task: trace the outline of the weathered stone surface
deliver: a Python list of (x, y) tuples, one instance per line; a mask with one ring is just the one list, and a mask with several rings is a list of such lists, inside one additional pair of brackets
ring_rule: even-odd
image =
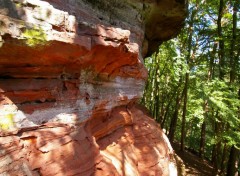
[(183, 23), (185, 15), (185, 5), (183, 1), (167, 0), (150, 0), (146, 1), (134, 0), (111, 1), (105, 0), (11, 0), (0, 0), (0, 142), (0, 173), (7, 175), (144, 175), (168, 175), (169, 169), (170, 146), (166, 143), (167, 139), (156, 124), (150, 119), (137, 107), (130, 108), (142, 95), (147, 75), (147, 71), (143, 64), (143, 57), (155, 51), (161, 42), (170, 38), (177, 34)]
[[(71, 1), (67, 2), (63, 0), (57, 1), (50, 0), (46, 1), (34, 0), (0, 0), (1, 11), (0, 16), (2, 45), (0, 49), (0, 68), (1, 113), (7, 115), (11, 115), (15, 125), (14, 129), (38, 125), (48, 121), (64, 121), (68, 123), (72, 120), (81, 122), (89, 118), (94, 114), (109, 111), (114, 107), (128, 103), (141, 97), (147, 76), (147, 72), (142, 63), (142, 44), (146, 43), (153, 49), (152, 45), (158, 44), (178, 32), (177, 26), (184, 21), (184, 4), (172, 0), (156, 2), (152, 1), (145, 2), (128, 0), (111, 2), (107, 1)], [(61, 118), (62, 114), (67, 114), (70, 118), (66, 120)]]
[(19, 132), (17, 136), (1, 137), (0, 173), (4, 173), (11, 175), (85, 175), (113, 176), (111, 175), (168, 175), (173, 171), (168, 169), (171, 162), (172, 151), (169, 148), (167, 139), (164, 134), (154, 121), (147, 116), (140, 108), (135, 106), (130, 108), (123, 106), (113, 109), (111, 113), (101, 118), (92, 118), (88, 121), (74, 127), (66, 124), (54, 123), (48, 123), (32, 131)]

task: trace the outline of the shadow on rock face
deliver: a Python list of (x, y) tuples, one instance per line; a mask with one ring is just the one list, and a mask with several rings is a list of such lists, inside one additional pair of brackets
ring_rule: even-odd
[(15, 1), (0, 0), (0, 34), (1, 38), (0, 57), (0, 128), (0, 145), (2, 149), (0, 167), (0, 174), (21, 175), (117, 175), (168, 175), (169, 155), (169, 149), (158, 125), (144, 113), (141, 109), (131, 105), (141, 98), (147, 76), (147, 71), (144, 66), (142, 52), (150, 54), (155, 51), (159, 44), (177, 33), (185, 16), (183, 4), (172, 0), (166, 0), (158, 2), (150, 1), (143, 3), (139, 1), (101, 1), (72, 1), (58, 0), (34, 1), (30, 0), (22, 1)]

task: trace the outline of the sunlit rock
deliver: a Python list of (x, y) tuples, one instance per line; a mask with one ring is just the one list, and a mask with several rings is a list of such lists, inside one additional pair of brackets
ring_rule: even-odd
[(172, 151), (164, 134), (155, 122), (147, 116), (143, 109), (139, 108), (136, 103), (142, 96), (147, 76), (147, 71), (143, 64), (143, 57), (154, 52), (162, 41), (167, 40), (176, 35), (182, 26), (185, 16), (185, 4), (172, 0), (154, 1), (125, 0), (121, 1), (95, 0), (73, 0), (69, 1), (59, 0), (0, 0), (0, 140), (1, 148), (0, 173), (11, 175), (140, 175), (169, 175)]

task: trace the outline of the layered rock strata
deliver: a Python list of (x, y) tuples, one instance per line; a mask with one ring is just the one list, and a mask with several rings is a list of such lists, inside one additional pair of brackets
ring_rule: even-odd
[(88, 121), (76, 126), (71, 126), (70, 124), (46, 123), (37, 129), (28, 131), (20, 132), (15, 136), (1, 137), (1, 148), (0, 173), (8, 175), (78, 175), (85, 176), (94, 175), (98, 176), (129, 175), (169, 175), (170, 171), (171, 155), (172, 154), (167, 145), (166, 138), (161, 130), (152, 119), (147, 116), (137, 107), (131, 107), (126, 112), (126, 107), (121, 106), (113, 109), (108, 116), (99, 116), (92, 118)]
[(177, 34), (182, 25), (185, 15), (185, 7), (184, 2), (171, 0), (154, 1), (126, 0), (121, 1), (63, 0), (0, 0), (0, 129), (1, 140), (0, 173), (12, 175), (168, 175), (170, 159), (169, 148), (164, 135), (156, 124), (144, 114), (142, 110), (134, 105), (142, 95), (148, 71), (143, 67), (143, 57), (152, 53), (161, 42)]

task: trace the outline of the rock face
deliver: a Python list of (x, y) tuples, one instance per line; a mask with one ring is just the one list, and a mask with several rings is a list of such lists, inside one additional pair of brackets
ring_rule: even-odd
[(110, 175), (108, 176), (119, 175), (169, 175), (169, 167), (171, 160), (171, 151), (167, 145), (166, 138), (160, 129), (153, 120), (148, 117), (137, 107), (132, 107), (127, 110), (122, 106), (113, 109), (111, 113), (107, 116), (100, 116), (92, 118), (87, 122), (76, 126), (72, 126), (68, 124), (47, 123), (40, 128), (33, 130), (22, 132), (15, 136), (1, 137), (1, 150), (0, 173), (8, 175), (76, 175), (87, 176), (92, 175), (101, 176)]
[(165, 136), (155, 122), (148, 117), (143, 109), (135, 103), (142, 95), (148, 71), (143, 66), (143, 57), (155, 51), (161, 42), (170, 38), (178, 33), (182, 25), (185, 15), (185, 7), (184, 2), (175, 0), (150, 0), (146, 1), (134, 0), (111, 1), (105, 0), (49, 0), (45, 1), (35, 0), (0, 0), (0, 142), (0, 173), (8, 175), (169, 175), (171, 149)]

